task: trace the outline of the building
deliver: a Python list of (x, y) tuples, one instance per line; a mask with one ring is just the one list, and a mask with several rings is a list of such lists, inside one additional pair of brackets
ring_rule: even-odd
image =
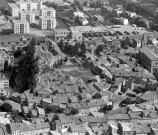
[(122, 17), (118, 19), (121, 24), (124, 25), (128, 25), (128, 19), (124, 18), (123, 18)]
[(40, 9), (40, 16), (54, 16), (52, 17), (56, 18), (56, 10), (52, 8), (44, 8)]
[(139, 60), (145, 68), (157, 78), (158, 78), (158, 50), (157, 46), (152, 44), (147, 46), (147, 42), (146, 35), (145, 33), (144, 35), (141, 42), (141, 47), (139, 51)]
[(78, 17), (76, 16), (80, 17), (84, 18), (84, 14), (82, 13), (83, 12), (77, 11), (73, 13), (73, 16), (76, 17)]
[(132, 17), (136, 16), (136, 13), (134, 12), (125, 11), (125, 12), (128, 16), (132, 18)]
[(27, 125), (26, 123), (11, 123), (9, 126), (10, 130), (12, 135), (29, 135), (27, 134), (32, 135), (30, 134), (35, 135), (40, 135), (40, 134), (44, 135), (48, 134), (49, 130), (50, 132), (50, 127), (49, 123), (45, 122), (44, 123), (34, 124)]
[(18, 6), (20, 10), (27, 10), (31, 11), (36, 10), (36, 11), (41, 9), (42, 7), (42, 1), (40, 0), (35, 1), (29, 0), (25, 1), (27, 0), (21, 0), (15, 3), (18, 5)]
[(65, 37), (65, 38), (70, 34), (70, 30), (66, 29), (62, 28), (64, 29), (55, 29), (54, 31), (54, 35), (55, 39), (59, 38), (57, 39), (61, 38)]
[(13, 20), (13, 28), (14, 34), (22, 34), (29, 33), (29, 23), (27, 21), (17, 20)]
[(31, 11), (21, 11), (19, 12), (20, 16), (20, 20), (24, 21), (28, 21), (30, 23), (35, 23), (35, 13)]
[(19, 9), (15, 3), (8, 3), (8, 10), (10, 14), (14, 17), (19, 17)]
[(87, 25), (89, 23), (87, 19), (84, 17), (85, 18), (80, 17), (79, 20), (82, 25)]
[(55, 29), (57, 24), (56, 21), (56, 13), (55, 9), (51, 8), (44, 8), (40, 10), (39, 24), (41, 29)]
[(96, 21), (103, 22), (104, 22), (104, 17), (101, 16), (97, 14), (95, 16), (94, 14), (94, 18)]
[(55, 18), (52, 16), (40, 16), (39, 18), (39, 22), (40, 28), (44, 30), (45, 29), (55, 29), (56, 27), (56, 18)]
[(9, 79), (8, 79), (5, 77), (3, 76), (5, 75), (1, 75), (0, 80), (0, 96), (7, 96), (8, 98), (9, 94)]

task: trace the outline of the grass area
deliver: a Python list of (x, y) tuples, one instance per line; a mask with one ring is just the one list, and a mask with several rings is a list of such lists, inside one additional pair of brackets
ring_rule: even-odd
[(92, 73), (90, 73), (92, 72), (86, 69), (81, 69), (75, 70), (76, 69), (69, 71), (62, 71), (63, 73), (68, 74), (74, 77), (79, 77), (85, 82), (83, 83), (87, 83), (87, 81), (92, 79), (95, 75)]
[(21, 37), (22, 36), (23, 36), (30, 39), (31, 38), (35, 35), (25, 34), (13, 34), (9, 35), (0, 35), (0, 42), (4, 41), (2, 42), (6, 41), (9, 42), (13, 42), (20, 41)]
[(95, 75), (88, 69), (80, 65), (81, 64), (76, 61), (74, 60), (76, 59), (70, 59), (70, 60), (69, 62), (64, 64), (58, 68), (62, 73), (71, 75), (71, 76), (75, 77), (79, 77), (85, 82), (83, 83), (87, 83), (87, 81), (92, 79)]

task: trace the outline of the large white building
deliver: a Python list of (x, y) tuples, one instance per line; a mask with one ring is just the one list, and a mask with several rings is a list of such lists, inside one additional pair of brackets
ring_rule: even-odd
[(30, 23), (35, 23), (35, 13), (32, 11), (20, 11), (20, 15), (19, 13), (20, 17), (20, 18), (22, 21), (26, 21), (26, 20)]
[(1, 78), (0, 76), (0, 96), (7, 96), (8, 98), (9, 94), (9, 80), (6, 78), (2, 76)]
[(19, 9), (15, 3), (8, 3), (8, 10), (10, 14), (14, 17), (19, 17)]
[(56, 18), (56, 10), (52, 8), (44, 8), (40, 9), (40, 16), (54, 16), (52, 17)]
[(51, 8), (43, 8), (40, 10), (39, 25), (41, 29), (55, 29), (56, 27), (56, 13), (55, 9)]
[(42, 0), (33, 1), (31, 0), (21, 0), (15, 3), (18, 5), (18, 6), (20, 10), (30, 10), (28, 11), (36, 10), (40, 10), (42, 7)]
[(13, 20), (13, 28), (14, 34), (22, 34), (29, 33), (29, 25), (28, 21), (24, 20)]
[(41, 29), (55, 29), (56, 27), (56, 18), (55, 18), (52, 16), (40, 16), (39, 19), (39, 24)]

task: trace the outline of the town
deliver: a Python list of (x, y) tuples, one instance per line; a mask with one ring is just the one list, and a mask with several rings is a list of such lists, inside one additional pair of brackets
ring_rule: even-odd
[(158, 33), (158, 2), (154, 0), (146, 1), (148, 0), (1, 0), (0, 3), (0, 135), (158, 135)]

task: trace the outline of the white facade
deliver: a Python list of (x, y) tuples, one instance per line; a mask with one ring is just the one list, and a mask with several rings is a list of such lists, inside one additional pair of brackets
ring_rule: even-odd
[(40, 9), (40, 16), (54, 16), (52, 17), (56, 18), (56, 10), (52, 8), (44, 8)]
[(17, 20), (13, 20), (13, 28), (14, 34), (22, 34), (29, 33), (29, 23), (27, 21)]
[(27, 0), (29, 1), (20, 0), (22, 1), (17, 2), (17, 4), (20, 10), (26, 10), (30, 11), (35, 10), (40, 10), (42, 7), (42, 1), (33, 1)]
[(128, 25), (129, 24), (128, 19), (124, 18), (119, 18), (119, 21), (124, 25)]
[(40, 16), (39, 19), (39, 24), (41, 29), (55, 29), (56, 27), (56, 18), (55, 18), (52, 16)]
[(30, 23), (35, 23), (35, 13), (34, 13), (31, 11), (21, 11), (20, 14), (20, 19), (23, 21), (28, 21)]
[(9, 94), (9, 80), (5, 78), (0, 78), (0, 96), (5, 96), (5, 94), (8, 98)]
[(16, 4), (12, 3), (8, 3), (8, 10), (10, 14), (14, 17), (19, 17), (19, 9)]
[(85, 18), (79, 18), (80, 23), (83, 25), (87, 25), (89, 23), (87, 19)]
[(73, 13), (74, 17), (78, 17), (76, 16), (84, 18), (84, 14), (82, 12), (78, 11), (77, 11)]

